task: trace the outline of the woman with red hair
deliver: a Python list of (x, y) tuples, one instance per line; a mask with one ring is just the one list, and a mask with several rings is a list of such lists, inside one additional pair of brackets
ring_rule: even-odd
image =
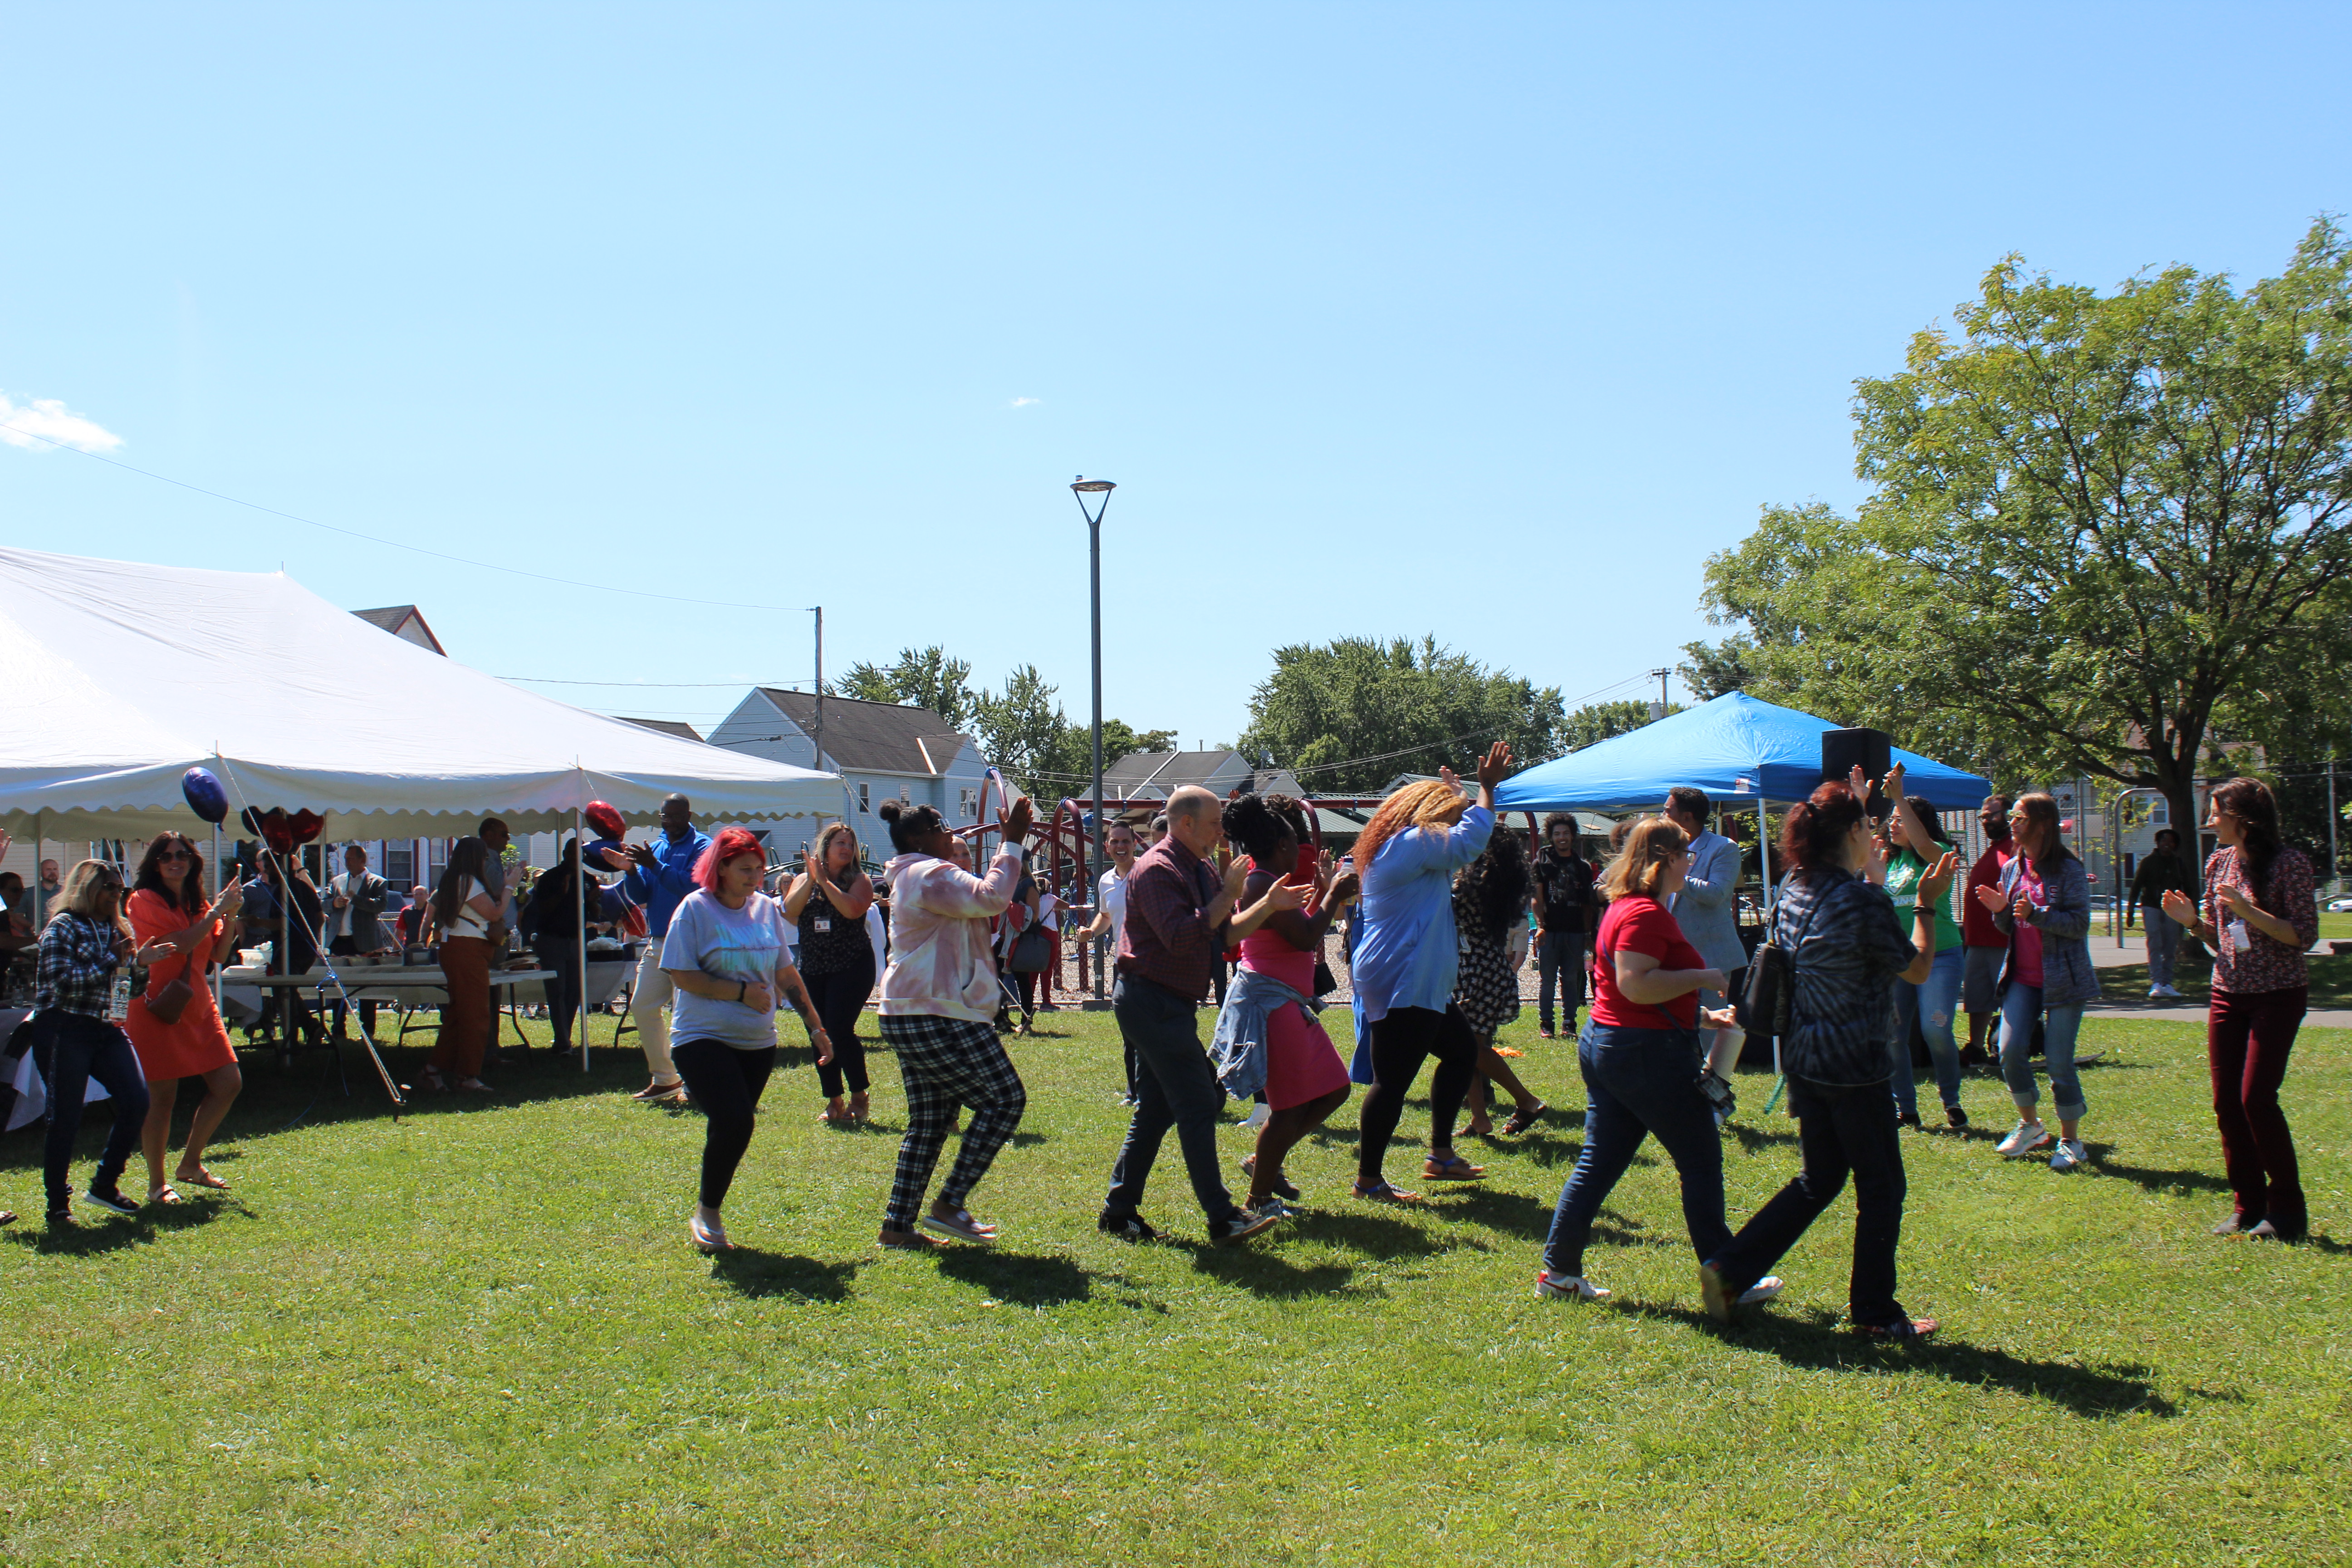
[(757, 1103), (774, 1066), (777, 1049), (776, 1006), (779, 994), (791, 1000), (804, 1024), (820, 1065), (832, 1059), (832, 1045), (786, 949), (788, 924), (777, 901), (760, 890), (766, 868), (764, 848), (749, 830), (731, 826), (719, 833), (694, 868), (697, 889), (679, 902), (663, 941), (659, 965), (674, 985), (671, 1058), (693, 1100), (706, 1111), (707, 1124), (698, 1207), (688, 1225), (691, 1240), (705, 1253), (730, 1249), (719, 1212), (752, 1132)]

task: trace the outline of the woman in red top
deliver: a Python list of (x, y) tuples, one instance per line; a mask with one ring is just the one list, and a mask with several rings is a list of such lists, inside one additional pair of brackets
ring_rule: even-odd
[(2236, 779), (2212, 791), (2207, 828), (2221, 845), (2205, 865), (2203, 911), (2177, 891), (2164, 894), (2164, 911), (2194, 933), (2215, 955), (2209, 1019), (2209, 1065), (2227, 1173), (2234, 1196), (2233, 1213), (2214, 1227), (2215, 1233), (2296, 1242), (2307, 1235), (2307, 1215), (2294, 1145), (2277, 1098), (2307, 1001), (2306, 951), (2317, 938), (2313, 868), (2303, 854), (2279, 845), (2276, 804), (2268, 787), (2253, 779)]
[[(203, 894), (205, 862), (192, 838), (169, 831), (152, 839), (137, 870), (126, 913), (142, 948), (166, 947), (173, 956), (151, 964), (145, 992), (131, 1003), (125, 1026), (150, 1089), (150, 1106), (142, 1134), (150, 1176), (149, 1202), (177, 1203), (180, 1197), (166, 1180), (163, 1168), (179, 1079), (200, 1077), (205, 1087), (173, 1180), (224, 1191), (229, 1185), (205, 1167), (202, 1155), (241, 1088), (241, 1072), (205, 979), (206, 970), (233, 948), (243, 889), (234, 879), (209, 907)], [(174, 1022), (166, 1024), (151, 1010), (149, 1001), (184, 973), (193, 991)]]
[[(1698, 1028), (1737, 1027), (1731, 1009), (1701, 1010), (1696, 994), (1702, 989), (1728, 992), (1728, 981), (1685, 940), (1665, 902), (1681, 889), (1689, 867), (1688, 840), (1678, 825), (1658, 816), (1638, 823), (1602, 878), (1601, 889), (1610, 901), (1594, 942), (1596, 989), (1579, 1047), (1580, 1067), (1590, 1096), (1583, 1146), (1557, 1207), (1537, 1285), (1538, 1297), (1600, 1300), (1611, 1293), (1586, 1279), (1582, 1261), (1593, 1218), (1646, 1136), (1656, 1135), (1677, 1167), (1686, 1226), (1702, 1264), (1728, 1246), (1719, 1133), (1700, 1079), (1704, 1069)], [(1762, 1301), (1779, 1294), (1781, 1281), (1768, 1275), (1740, 1299)]]

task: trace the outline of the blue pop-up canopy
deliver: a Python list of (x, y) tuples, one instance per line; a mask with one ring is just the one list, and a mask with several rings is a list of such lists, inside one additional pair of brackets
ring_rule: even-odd
[[(1801, 801), (1822, 783), (1822, 734), (1836, 727), (1819, 718), (1734, 692), (1515, 775), (1496, 789), (1498, 809), (1508, 811), (1655, 807), (1675, 785), (1696, 786), (1719, 804)], [(1974, 809), (1990, 792), (1990, 781), (1897, 748), (1893, 757), (1906, 766), (1906, 793), (1923, 796), (1939, 811)]]

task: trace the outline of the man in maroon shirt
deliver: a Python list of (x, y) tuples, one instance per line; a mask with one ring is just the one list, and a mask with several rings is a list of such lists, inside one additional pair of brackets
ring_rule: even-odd
[(2009, 822), (2011, 803), (2008, 795), (1993, 794), (1980, 806), (1979, 818), (1989, 847), (1970, 868), (1961, 899), (1964, 960), (1962, 1003), (1969, 1021), (1969, 1039), (1961, 1058), (1966, 1064), (1986, 1061), (1986, 1035), (2000, 1017), (1998, 978), (2011, 940), (1997, 928), (1975, 894), (1978, 887), (2000, 887), (2002, 873), (2015, 854)]
[(1097, 1227), (1127, 1240), (1150, 1240), (1157, 1234), (1137, 1211), (1165, 1132), (1173, 1126), (1213, 1241), (1236, 1241), (1258, 1234), (1277, 1222), (1276, 1212), (1246, 1213), (1234, 1205), (1218, 1170), (1214, 1131), (1224, 1094), (1200, 1039), (1197, 1011), (1222, 952), (1276, 911), (1301, 908), (1300, 889), (1276, 881), (1259, 903), (1237, 913), (1234, 910), (1248, 872), (1247, 861), (1235, 858), (1221, 879), (1205, 858), (1222, 840), (1222, 801), (1206, 788), (1185, 784), (1169, 797), (1167, 836), (1137, 859), (1128, 878), (1125, 917), (1116, 963), (1113, 1012), (1138, 1065), (1137, 1102)]

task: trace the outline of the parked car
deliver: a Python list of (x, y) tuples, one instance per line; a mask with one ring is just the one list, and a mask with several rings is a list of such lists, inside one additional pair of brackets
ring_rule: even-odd
[(2352, 897), (2340, 897), (2328, 901), (2326, 906), (2326, 911), (2333, 913), (2342, 913), (2352, 912)]

